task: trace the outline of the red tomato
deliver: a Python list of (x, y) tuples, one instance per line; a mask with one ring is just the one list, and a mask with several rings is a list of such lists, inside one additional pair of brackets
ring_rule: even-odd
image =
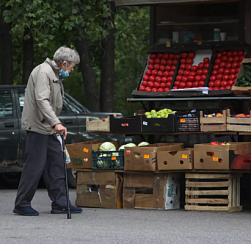
[(227, 80), (225, 81), (229, 80), (229, 75), (224, 75), (223, 78), (223, 80)]
[(176, 70), (176, 66), (172, 65), (174, 66), (171, 66), (171, 70), (174, 71)]
[(215, 64), (220, 64), (221, 60), (222, 59), (219, 58), (215, 59)]
[(158, 75), (158, 71), (157, 70), (153, 70), (152, 73), (153, 76), (157, 76)]
[(154, 66), (153, 65), (149, 65), (148, 68), (149, 70), (153, 70), (154, 68)]
[(238, 62), (239, 60), (239, 56), (235, 56), (233, 59), (234, 62)]
[(180, 62), (181, 64), (185, 64), (186, 63), (186, 59), (181, 59)]
[(226, 56), (222, 56), (221, 59), (222, 62), (226, 62), (228, 59), (228, 57)]
[(164, 53), (163, 55), (163, 59), (168, 59), (169, 56), (168, 53)]
[(153, 59), (149, 59), (148, 63), (150, 64), (154, 64), (154, 60)]
[(189, 81), (188, 83), (187, 81), (187, 86), (188, 88), (192, 88), (193, 84), (193, 82)]
[(168, 77), (167, 80), (167, 81), (171, 83), (173, 78), (172, 77)]
[(167, 77), (162, 77), (161, 80), (162, 83), (166, 83), (167, 81)]
[(226, 88), (224, 87), (220, 87), (219, 90), (224, 90)]
[(195, 78), (196, 81), (200, 81), (201, 79), (202, 78), (198, 75), (196, 75)]
[(174, 83), (175, 86), (179, 87), (180, 83), (181, 82), (176, 80)]
[(232, 52), (231, 51), (227, 51), (227, 55), (228, 57), (232, 56)]
[(209, 63), (205, 63), (204, 66), (205, 69), (208, 69), (210, 65)]
[(159, 77), (163, 77), (163, 75), (164, 75), (162, 71), (159, 71), (158, 74)]
[(191, 71), (189, 75), (192, 76), (196, 76), (196, 72), (192, 71), (192, 73)]
[(208, 87), (214, 87), (215, 84), (214, 81), (210, 81), (208, 85), (210, 86)]
[(228, 60), (227, 61), (231, 63), (232, 61), (233, 63), (233, 59), (234, 60), (232, 56), (228, 57)]
[(210, 78), (210, 81), (215, 81), (216, 80), (216, 76), (214, 75), (213, 74)]
[(218, 65), (222, 68), (224, 68), (226, 65), (226, 63), (224, 62), (222, 62)]
[(199, 82), (198, 81), (194, 81), (196, 82), (193, 82), (193, 87), (198, 87), (199, 86)]
[(205, 82), (206, 81), (199, 81), (199, 86), (202, 87), (204, 86)]
[(212, 75), (217, 75), (218, 73), (218, 71), (217, 70), (213, 70), (212, 73)]
[(145, 91), (150, 92), (151, 90), (151, 88), (149, 87), (147, 87), (146, 86)]
[(186, 87), (186, 83), (185, 82), (181, 82), (180, 84), (180, 88), (184, 89)]
[(227, 63), (225, 67), (226, 69), (230, 69), (232, 66), (232, 64), (231, 63)]
[(175, 56), (174, 54), (174, 59), (178, 60), (179, 59), (179, 55), (177, 53)]
[(185, 76), (183, 77), (182, 78), (182, 82), (185, 82), (185, 84), (188, 80), (189, 79)]
[(229, 75), (229, 80), (234, 80), (235, 79), (235, 75), (234, 74), (230, 74), (232, 75)]
[(179, 89), (177, 88), (179, 87), (175, 86), (171, 89)]
[(159, 82), (155, 82), (154, 85), (154, 87), (158, 89), (160, 87), (160, 83)]
[(201, 69), (205, 68), (204, 67), (204, 62), (203, 64), (202, 62), (198, 64), (198, 68)]
[(165, 71), (164, 74), (165, 77), (168, 77), (169, 76), (169, 72), (167, 71)]
[(144, 81), (148, 81), (149, 77), (148, 75), (145, 75), (143, 78)]
[(155, 64), (160, 64), (161, 60), (158, 58), (155, 59)]
[(157, 88), (152, 88), (152, 92), (157, 92)]
[(184, 76), (189, 76), (190, 73), (187, 69), (186, 71), (185, 69)]
[(215, 87), (220, 87), (221, 83), (221, 80), (216, 80), (215, 83)]
[(208, 69), (204, 69), (203, 71), (203, 75), (207, 75), (208, 71)]
[(231, 89), (233, 87), (231, 86), (226, 86), (225, 89)]
[(218, 70), (218, 74), (219, 73), (223, 74), (224, 73), (224, 69), (223, 68), (219, 68)]
[(202, 69), (198, 69), (197, 72), (198, 75), (202, 75), (203, 74), (203, 70)]
[(230, 70), (229, 69), (225, 69), (224, 72), (225, 75), (229, 75), (230, 74)]
[(150, 57), (151, 59), (155, 59), (157, 57), (156, 54), (151, 54)]
[(158, 53), (157, 56), (157, 57), (161, 59), (163, 56), (163, 54), (162, 53)]
[(164, 89), (163, 88), (159, 88), (158, 91), (159, 92), (164, 92)]
[(161, 77), (156, 77), (155, 81), (159, 83), (161, 82)]
[(169, 73), (169, 77), (170, 75), (171, 77), (174, 75), (174, 71), (170, 71)]
[(146, 86), (144, 87), (148, 86), (148, 82), (144, 80), (142, 83), (142, 86)]
[(169, 55), (169, 59), (172, 59), (170, 60), (174, 59), (174, 55), (170, 53)]
[(181, 64), (180, 67), (180, 69), (185, 70), (186, 66), (185, 64)]
[(160, 66), (159, 64), (155, 64), (154, 67), (155, 70), (159, 70)]
[(188, 57), (188, 54), (186, 53), (182, 53), (181, 56), (184, 60), (185, 59)]
[(238, 55), (237, 51), (233, 51), (232, 54), (233, 58), (234, 57)]
[(153, 73), (152, 72), (151, 70), (147, 70), (145, 74), (149, 76)]
[(229, 80), (228, 83), (229, 87), (230, 86), (234, 85), (235, 81), (233, 80)]
[(191, 68), (191, 71), (197, 71), (198, 67), (195, 65), (194, 64)]
[(152, 75), (152, 76), (149, 77), (149, 81), (154, 82), (156, 77)]
[(219, 65), (217, 64), (213, 66), (213, 69), (218, 70), (219, 69)]
[(159, 70), (164, 72), (166, 69), (164, 65), (161, 65), (159, 69), (161, 69)]
[(166, 63), (166, 60), (162, 59), (161, 62), (162, 65), (166, 65), (167, 61)]
[(182, 75), (178, 75), (176, 78), (177, 81), (181, 81), (182, 79)]
[(173, 60), (168, 59), (167, 61), (167, 65), (170, 65), (171, 66), (173, 62), (171, 61)]
[[(160, 88), (163, 88), (163, 90), (166, 86), (166, 84), (164, 83), (160, 83)], [(164, 78), (165, 78), (165, 77), (164, 76)]]
[(213, 90), (213, 87), (209, 87), (209, 90)]
[(149, 83), (148, 81), (148, 87), (153, 88), (154, 86), (154, 82), (150, 81)]
[(187, 58), (186, 63), (187, 64), (193, 64), (193, 59), (189, 58)]
[(221, 58), (222, 54), (220, 52), (216, 54), (217, 58)]
[(178, 73), (179, 75), (183, 75), (184, 74), (184, 70), (179, 70)]
[(206, 75), (201, 75), (201, 80), (204, 81), (206, 80)]
[(219, 90), (219, 87), (214, 87), (213, 90)]
[(192, 66), (189, 64), (186, 65), (186, 70), (189, 70), (190, 71)]
[(209, 61), (209, 58), (204, 58), (203, 61), (204, 65), (205, 63), (209, 63), (210, 59)]
[(195, 53), (191, 52), (188, 53), (188, 58), (193, 59), (195, 58)]
[(241, 67), (242, 61), (237, 63), (237, 67)]
[(224, 81), (221, 82), (221, 87), (224, 87), (228, 85), (228, 82), (224, 80)]
[(238, 67), (238, 63), (237, 62), (233, 62), (232, 64), (232, 68), (237, 68)]
[(165, 88), (164, 91), (165, 92), (169, 91), (169, 88)]
[(171, 70), (171, 66), (169, 65), (166, 66), (166, 71), (170, 71)]
[(178, 63), (178, 62), (175, 58), (173, 61), (173, 65), (175, 65), (175, 67)]
[(171, 82), (169, 80), (166, 84), (166, 87), (170, 88), (169, 87), (171, 86)]
[(239, 61), (241, 61), (246, 57), (244, 55), (240, 55), (239, 57)]
[(244, 51), (239, 51), (238, 54), (239, 56), (244, 55)]
[(239, 67), (235, 69), (236, 73), (239, 73), (240, 69)]
[(227, 51), (222, 51), (222, 55), (226, 55), (227, 53)]
[(236, 79), (238, 77), (238, 73), (236, 73), (235, 76)]
[(217, 80), (222, 80), (223, 76), (223, 74), (218, 74), (216, 77)]
[(190, 82), (194, 81), (195, 77), (190, 75), (189, 77), (188, 75), (188, 81), (192, 81)]

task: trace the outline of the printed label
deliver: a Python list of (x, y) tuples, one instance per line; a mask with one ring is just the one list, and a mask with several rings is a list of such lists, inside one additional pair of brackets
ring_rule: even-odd
[(129, 150), (125, 152), (127, 153), (125, 154), (130, 155), (130, 151)]
[(185, 159), (189, 158), (188, 157), (187, 155), (183, 154), (182, 153), (182, 158)]
[(112, 157), (112, 160), (116, 160), (116, 157)]
[(144, 155), (145, 160), (146, 159), (149, 159), (149, 155)]
[(218, 161), (218, 157), (213, 157), (213, 161)]
[(87, 153), (88, 153), (89, 150), (86, 148), (84, 148), (83, 151)]
[(185, 123), (187, 121), (184, 119), (180, 119), (181, 124), (182, 123)]
[(148, 122), (144, 121), (143, 120), (143, 125), (147, 126), (148, 124)]

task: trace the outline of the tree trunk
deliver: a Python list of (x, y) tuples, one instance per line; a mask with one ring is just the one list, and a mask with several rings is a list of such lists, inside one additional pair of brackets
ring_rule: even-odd
[[(102, 112), (112, 112), (114, 107), (114, 79), (115, 81), (114, 72), (115, 48), (115, 28), (111, 28), (109, 32), (108, 36), (102, 40), (102, 49), (101, 70), (101, 74), (100, 95), (100, 107)], [(116, 11), (115, 2), (113, 1), (108, 3), (111, 11), (111, 16), (109, 17), (109, 21), (111, 21), (114, 25), (114, 19)], [(105, 29), (108, 26), (104, 26)]]
[(99, 102), (99, 98), (96, 80), (96, 76), (92, 66), (92, 63), (89, 54), (88, 49), (88, 45), (87, 40), (84, 39), (80, 40), (76, 40), (75, 43), (76, 48), (80, 56), (80, 67), (82, 74), (85, 92), (87, 103), (87, 107), (92, 111), (100, 111)]
[(33, 68), (34, 54), (33, 38), (31, 33), (30, 32), (30, 31), (27, 27), (24, 32), (24, 38), (26, 35), (30, 35), (30, 38), (28, 39), (24, 39), (23, 42), (23, 71), (22, 84), (25, 85), (27, 84), (30, 74)]
[(6, 23), (3, 21), (3, 17), (1, 15), (1, 30), (0, 34), (1, 48), (2, 49), (1, 54), (1, 60), (2, 58), (1, 67), (1, 84), (6, 85), (12, 85), (13, 83), (13, 61), (12, 42), (12, 37), (10, 32), (11, 30), (11, 25), (10, 23)]

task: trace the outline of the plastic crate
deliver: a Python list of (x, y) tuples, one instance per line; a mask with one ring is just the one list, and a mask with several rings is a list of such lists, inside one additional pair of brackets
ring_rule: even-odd
[(93, 149), (92, 154), (92, 169), (103, 170), (123, 170), (124, 168), (124, 151), (94, 151)]
[(199, 132), (200, 130), (200, 113), (198, 112), (191, 112), (185, 113), (179, 112), (175, 114), (176, 128), (176, 132)]

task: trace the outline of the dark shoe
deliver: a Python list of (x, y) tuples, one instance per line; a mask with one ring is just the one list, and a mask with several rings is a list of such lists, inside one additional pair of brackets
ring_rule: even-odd
[[(51, 210), (51, 214), (66, 214), (67, 212), (67, 208), (65, 207), (61, 207), (63, 208), (54, 208)], [(70, 205), (70, 212), (73, 214), (77, 213), (81, 213), (82, 211), (82, 209), (74, 206)]]
[(39, 212), (34, 209), (30, 206), (26, 206), (28, 207), (15, 207), (15, 209), (13, 211), (14, 213), (25, 216), (38, 216), (39, 214)]

